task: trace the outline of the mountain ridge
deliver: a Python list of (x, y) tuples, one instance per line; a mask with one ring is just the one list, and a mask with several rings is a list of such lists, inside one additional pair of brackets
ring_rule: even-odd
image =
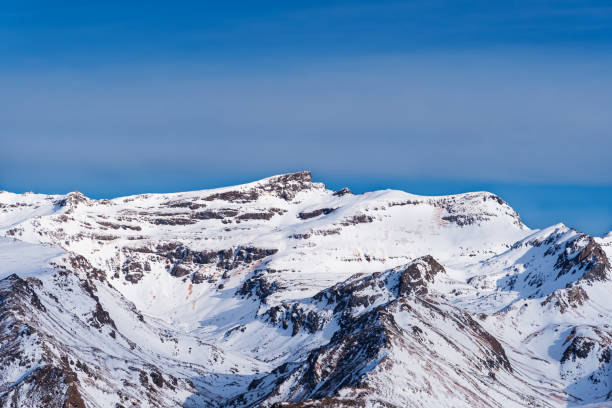
[[(13, 335), (14, 354), (0, 354), (19, 363), (0, 369), (0, 406), (37, 406), (39, 376), (56, 369), (63, 381), (45, 385), (55, 404), (92, 407), (165, 406), (519, 406), (561, 407), (610, 401), (612, 382), (610, 356), (612, 305), (605, 294), (612, 289), (608, 239), (582, 234), (561, 224), (535, 231), (523, 224), (518, 213), (494, 193), (476, 192), (445, 196), (418, 196), (391, 189), (355, 195), (347, 189), (335, 191), (313, 181), (309, 171), (274, 176), (237, 186), (170, 194), (149, 194), (94, 200), (77, 192), (61, 195), (0, 193), (0, 285), (18, 288), (22, 281), (38, 300), (25, 304), (6, 294), (0, 306), (21, 309), (15, 320), (32, 327), (31, 334)], [(35, 332), (47, 340), (37, 345)], [(432, 366), (447, 376), (432, 375)]]

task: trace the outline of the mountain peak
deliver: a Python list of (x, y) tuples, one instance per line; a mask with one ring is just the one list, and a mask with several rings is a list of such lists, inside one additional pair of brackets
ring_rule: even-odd
[(299, 172), (283, 174), (270, 177), (257, 182), (265, 192), (272, 193), (290, 202), (298, 192), (305, 190), (309, 190), (316, 186), (317, 187), (325, 187), (320, 183), (313, 183), (311, 173), (310, 171), (303, 171)]
[(283, 199), (287, 201), (292, 201), (295, 196), (300, 192), (310, 190), (314, 188), (323, 189), (326, 187), (321, 183), (312, 183), (311, 171), (301, 171), (301, 172), (282, 174), (269, 177), (249, 183), (226, 188), (216, 189), (214, 193), (204, 198), (207, 201), (219, 200), (233, 202), (243, 203), (255, 201), (262, 195), (272, 195)]
[(259, 182), (265, 182), (272, 183), (274, 182), (283, 184), (286, 183), (298, 182), (299, 183), (312, 183), (312, 176), (311, 171), (298, 171), (300, 172), (289, 173), (285, 173), (272, 176), (264, 178)]
[(87, 197), (79, 191), (73, 191), (63, 196), (65, 197), (58, 202), (58, 206), (65, 207), (74, 208), (81, 204), (93, 201)]
[[(497, 195), (485, 191), (443, 196), (419, 196), (394, 189), (353, 195), (348, 189), (333, 191), (313, 181), (309, 170), (272, 176), (246, 184), (199, 191), (140, 195), (95, 201), (76, 191), (62, 196), (0, 193), (0, 233), (13, 238), (0, 238), (0, 259), (6, 279), (0, 282), (0, 308), (6, 312), (0, 318), (0, 332), (9, 333), (11, 345), (0, 353), (0, 384), (9, 384), (10, 390), (0, 391), (0, 407), (15, 399), (18, 406), (35, 406), (41, 394), (53, 394), (65, 399), (68, 382), (86, 406), (129, 406), (139, 403), (152, 406), (267, 406), (315, 399), (317, 406), (344, 405), (478, 407), (566, 406), (572, 394), (589, 402), (601, 400), (609, 390), (608, 334), (589, 349), (586, 329), (572, 331), (572, 327), (595, 327), (603, 333), (609, 331), (610, 243), (558, 224), (536, 232), (524, 227), (517, 213)], [(547, 405), (540, 397), (554, 392), (560, 400)], [(351, 403), (333, 401), (339, 394), (351, 397)], [(586, 368), (566, 375), (574, 366)], [(435, 392), (459, 389), (459, 393)]]

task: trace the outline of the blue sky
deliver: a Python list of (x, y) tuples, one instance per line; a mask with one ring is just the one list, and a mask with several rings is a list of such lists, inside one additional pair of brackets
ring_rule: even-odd
[(518, 210), (531, 227), (543, 227), (559, 221), (597, 235), (612, 228), (612, 4), (601, 1), (547, 1), (277, 2), (108, 2), (12, 2), (0, 10), (0, 188), (12, 191), (65, 192), (77, 189), (93, 197), (204, 188), (247, 181), (279, 173), (310, 168), (317, 179), (337, 188), (347, 185), (357, 192), (389, 187), (422, 194), (442, 194), (485, 189), (499, 194)]

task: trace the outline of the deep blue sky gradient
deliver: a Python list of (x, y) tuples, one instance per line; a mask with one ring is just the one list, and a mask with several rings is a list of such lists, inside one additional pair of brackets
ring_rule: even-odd
[(381, 188), (397, 188), (420, 194), (445, 194), (474, 190), (491, 190), (509, 201), (531, 227), (542, 227), (561, 221), (592, 234), (601, 234), (612, 229), (612, 5), (606, 1), (437, 1), (385, 2), (375, 1), (245, 2), (110, 2), (13, 2), (3, 4), (0, 21), (0, 189), (61, 193), (77, 189), (93, 197), (206, 188), (248, 181), (278, 173), (311, 169), (315, 178), (336, 189), (347, 185), (358, 192)]

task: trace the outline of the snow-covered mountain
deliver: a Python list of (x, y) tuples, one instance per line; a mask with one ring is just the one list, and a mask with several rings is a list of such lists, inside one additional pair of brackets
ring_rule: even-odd
[(560, 224), (534, 231), (523, 224), (518, 214), (499, 197), (486, 191), (431, 198), (390, 190), (355, 195), (346, 188), (335, 192), (312, 180), (309, 171), (276, 176), (240, 186), (172, 194), (148, 194), (95, 201), (75, 192), (62, 196), (0, 192), (0, 406), (7, 407), (356, 407), (525, 407), (612, 406), (612, 266), (612, 236), (591, 237)]

